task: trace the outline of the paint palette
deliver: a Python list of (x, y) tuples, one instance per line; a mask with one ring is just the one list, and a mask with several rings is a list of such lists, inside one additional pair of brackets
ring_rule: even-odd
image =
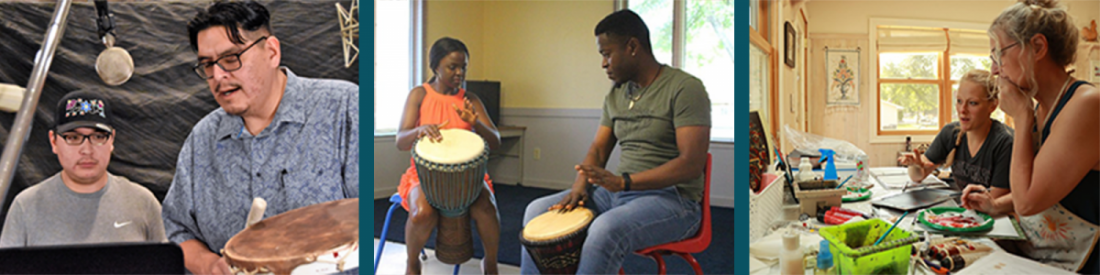
[(952, 232), (979, 232), (991, 230), (993, 227), (993, 219), (989, 215), (982, 213), (977, 213), (978, 217), (969, 217), (963, 214), (966, 210), (965, 208), (955, 207), (933, 207), (920, 212), (917, 218), (924, 225), (933, 229)]
[(847, 192), (842, 198), (842, 202), (849, 202), (862, 201), (871, 198), (873, 192), (868, 189), (857, 187), (848, 187)]

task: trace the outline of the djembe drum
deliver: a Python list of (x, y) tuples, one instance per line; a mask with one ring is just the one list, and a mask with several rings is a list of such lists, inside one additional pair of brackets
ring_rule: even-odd
[(587, 235), (588, 226), (594, 218), (594, 212), (581, 206), (567, 212), (561, 212), (554, 210), (542, 214), (529, 221), (520, 234), (520, 243), (526, 248), (541, 274), (576, 274), (581, 254), (583, 244)]
[(359, 253), (359, 199), (355, 198), (321, 203), (288, 211), (284, 213), (264, 219), (248, 227), (230, 239), (226, 244), (222, 254), (234, 274), (331, 274), (358, 268)]
[(441, 262), (452, 264), (460, 264), (470, 259), (473, 255), (472, 234), (468, 208), (477, 198), (484, 187), (484, 178), (487, 171), (488, 149), (487, 143), (479, 136), (471, 131), (462, 129), (445, 129), (439, 131), (443, 138), (440, 142), (432, 142), (426, 137), (417, 141), (412, 153), (420, 182), (421, 190), (428, 202), (440, 212), (436, 242), (436, 255)]

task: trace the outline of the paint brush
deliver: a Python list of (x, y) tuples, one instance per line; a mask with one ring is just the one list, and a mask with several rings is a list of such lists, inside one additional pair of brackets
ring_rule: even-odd
[(853, 177), (853, 175), (850, 175), (836, 187), (836, 189), (840, 189), (845, 183)]
[(904, 211), (906, 212), (902, 213), (901, 217), (898, 217), (898, 221), (894, 221), (894, 223), (892, 227), (891, 225), (889, 230), (888, 228), (886, 233), (882, 233), (882, 237), (879, 237), (879, 241), (875, 241), (875, 244), (871, 244), (872, 246), (875, 245), (879, 245), (879, 244), (883, 239), (887, 239), (887, 235), (889, 235), (891, 230), (892, 232), (895, 227), (898, 227), (898, 223), (902, 220), (906, 218), (904, 217), (909, 215), (909, 211)]

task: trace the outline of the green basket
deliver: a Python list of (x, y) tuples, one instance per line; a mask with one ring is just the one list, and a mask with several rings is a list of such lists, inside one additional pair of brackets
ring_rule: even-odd
[(908, 274), (912, 244), (918, 241), (918, 237), (911, 232), (895, 227), (879, 245), (872, 245), (893, 225), (880, 219), (871, 219), (863, 221), (822, 228), (819, 234), (830, 243), (830, 250), (834, 256), (834, 264), (838, 274)]

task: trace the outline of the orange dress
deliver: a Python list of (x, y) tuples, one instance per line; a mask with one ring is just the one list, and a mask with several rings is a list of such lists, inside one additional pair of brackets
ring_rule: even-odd
[[(473, 130), (473, 125), (462, 120), (458, 113), (454, 110), (454, 106), (461, 107), (465, 106), (465, 90), (460, 88), (458, 93), (454, 95), (446, 95), (436, 92), (428, 83), (421, 85), (426, 89), (426, 94), (419, 108), (419, 118), (416, 125), (418, 127), (425, 124), (440, 124), (447, 120), (448, 124), (440, 129), (462, 129)], [(407, 212), (409, 210), (408, 201), (408, 195), (411, 189), (420, 185), (419, 178), (416, 169), (414, 160), (410, 159), (410, 166), (402, 176), (398, 188), (398, 192), (402, 199), (402, 205)], [(487, 173), (485, 179), (491, 193), (493, 192), (492, 183)]]

